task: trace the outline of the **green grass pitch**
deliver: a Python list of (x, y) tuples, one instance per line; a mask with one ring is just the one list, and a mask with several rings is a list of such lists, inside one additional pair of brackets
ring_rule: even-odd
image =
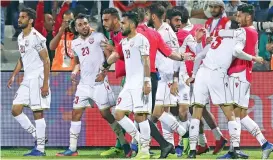
[[(15, 148), (3, 149), (2, 147), (1, 152), (1, 159), (17, 159), (15, 160), (22, 159), (65, 159), (69, 160), (76, 159), (82, 159), (80, 160), (87, 159), (101, 159), (105, 158), (100, 156), (100, 153), (107, 149), (103, 148), (83, 148), (78, 150), (79, 152), (79, 156), (75, 157), (57, 157), (54, 155), (58, 152), (60, 152), (64, 150), (60, 148), (47, 148), (46, 151), (47, 156), (45, 157), (40, 158), (36, 157), (23, 157), (22, 155), (30, 151), (28, 148)], [(256, 149), (243, 149), (243, 151), (249, 155), (250, 159), (261, 159), (261, 154), (262, 154), (261, 150), (258, 148)], [(197, 159), (215, 159), (220, 155), (222, 155), (226, 153), (226, 149), (219, 154), (217, 155), (213, 155), (212, 152), (207, 153), (200, 156), (197, 156)], [(150, 158), (152, 159), (156, 159), (159, 155), (160, 154), (159, 150), (152, 150), (157, 154), (154, 156)], [(124, 155), (121, 155), (113, 157), (108, 157), (108, 159), (122, 159)], [(179, 159), (173, 155), (169, 157), (167, 158), (169, 159)], [(270, 156), (270, 159), (273, 159), (273, 152)], [(186, 159), (186, 156), (183, 156), (182, 159)]]

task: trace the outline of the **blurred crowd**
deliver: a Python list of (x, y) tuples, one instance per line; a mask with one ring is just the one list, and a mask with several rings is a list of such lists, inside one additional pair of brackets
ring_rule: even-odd
[[(65, 52), (69, 56), (69, 42), (73, 40), (74, 36), (73, 34), (64, 34), (58, 31), (67, 31), (64, 29), (64, 22), (68, 22), (74, 18), (79, 13), (90, 15), (90, 19), (92, 23), (96, 24), (98, 31), (103, 32), (109, 39), (109, 35), (102, 26), (101, 14), (106, 8), (113, 7), (117, 8), (122, 14), (122, 12), (131, 10), (137, 7), (146, 7), (151, 5), (152, 1), (139, 1), (135, 0), (119, 1), (115, 1), (111, 0), (107, 1), (86, 1), (76, 0), (54, 1), (46, 1), (42, 0), (36, 1), (27, 1), (22, 0), (16, 1), (5, 0), (1, 2), (1, 50), (4, 46), (5, 30), (5, 25), (12, 25), (15, 31), (12, 37), (12, 41), (16, 41), (21, 31), (18, 27), (18, 17), (20, 9), (24, 7), (28, 7), (33, 8), (36, 12), (37, 16), (34, 27), (47, 38), (47, 44), (52, 67), (52, 70), (72, 70), (73, 65), (63, 66), (58, 58), (57, 54), (64, 54), (60, 52)], [(267, 0), (268, 1), (250, 0), (245, 1), (235, 0), (224, 0), (226, 16), (230, 19), (235, 19), (234, 14), (237, 10), (237, 7), (243, 3), (249, 3), (255, 5), (255, 25), (261, 27), (256, 27), (259, 31), (259, 55), (265, 59), (267, 63), (260, 66), (256, 66), (253, 70), (273, 70), (273, 64), (272, 56), (273, 50), (273, 34), (272, 36), (273, 26), (271, 23), (273, 19), (273, 1)], [(161, 1), (165, 8), (170, 8), (176, 6), (183, 6), (187, 8), (191, 24), (204, 24), (207, 19), (211, 17), (208, 5), (208, 1), (204, 0), (190, 0), (186, 1), (172, 0), (167, 1)], [(57, 42), (50, 45), (51, 40), (55, 40)], [(66, 43), (58, 43), (65, 39)]]

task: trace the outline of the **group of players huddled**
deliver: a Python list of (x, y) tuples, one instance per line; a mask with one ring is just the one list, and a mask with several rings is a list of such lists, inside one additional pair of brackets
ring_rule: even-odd
[[(206, 107), (210, 102), (220, 107), (227, 119), (230, 138), (230, 149), (226, 155), (219, 157), (221, 159), (249, 158), (240, 149), (241, 124), (255, 137), (262, 147), (262, 158), (267, 159), (273, 150), (273, 145), (266, 140), (259, 127), (247, 114), (249, 102), (252, 67), (254, 62), (263, 63), (263, 59), (257, 55), (258, 33), (252, 25), (254, 13), (254, 6), (247, 4), (239, 5), (235, 21), (230, 21), (226, 16), (224, 10), (224, 3), (220, 0), (209, 1), (210, 10), (212, 15), (204, 25), (192, 25), (189, 20), (189, 13), (185, 7), (164, 8), (161, 2), (157, 2), (146, 8), (137, 8), (124, 14), (120, 17), (118, 11), (114, 8), (105, 9), (102, 14), (102, 19), (105, 30), (109, 31), (113, 44), (102, 34), (91, 29), (88, 19), (84, 14), (78, 14), (75, 18), (75, 30), (80, 35), (71, 42), (74, 54), (75, 66), (71, 75), (72, 83), (78, 83), (73, 104), (72, 120), (70, 130), (69, 148), (63, 152), (55, 154), (58, 156), (78, 156), (77, 144), (81, 129), (81, 119), (86, 107), (91, 106), (90, 100), (96, 103), (102, 116), (108, 123), (117, 137), (118, 146), (113, 147), (108, 151), (101, 153), (102, 156), (119, 153), (123, 150), (126, 158), (130, 158), (134, 150), (137, 154), (135, 158), (144, 159), (149, 159), (152, 153), (150, 149), (151, 136), (159, 143), (161, 153), (160, 158), (166, 158), (171, 153), (181, 157), (183, 153), (188, 155), (188, 158), (196, 158), (196, 156), (209, 151), (204, 131), (203, 117), (213, 132), (216, 140), (215, 147), (213, 154), (219, 153), (224, 147), (227, 142), (216, 123), (213, 115)], [(22, 127), (36, 139), (34, 150), (24, 156), (45, 156), (45, 146), (47, 139), (45, 133), (46, 125), (42, 110), (50, 108), (50, 95), (49, 79), (50, 67), (45, 38), (36, 30), (32, 27), (36, 13), (31, 9), (25, 8), (20, 11), (18, 23), (23, 32), (18, 36), (19, 51), (21, 56), (8, 83), (10, 88), (19, 70), (24, 69), (24, 78), (13, 100), (12, 114)], [(116, 63), (116, 74), (126, 77), (125, 83), (116, 100), (108, 80), (107, 73), (112, 63)], [(30, 107), (33, 112), (36, 128), (23, 112), (24, 105)], [(174, 132), (179, 133), (179, 143), (174, 145)], [(125, 138), (125, 131), (132, 137), (132, 142), (128, 142)], [(162, 135), (156, 126), (159, 120), (162, 127)], [(134, 121), (127, 117), (130, 112), (134, 113)], [(76, 82), (76, 76), (80, 71), (80, 82)], [(189, 111), (192, 115), (190, 120), (187, 115)]]

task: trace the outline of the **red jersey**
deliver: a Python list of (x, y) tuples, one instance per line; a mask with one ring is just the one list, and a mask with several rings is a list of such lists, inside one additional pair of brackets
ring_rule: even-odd
[[(245, 43), (243, 51), (253, 56), (256, 56), (256, 51), (258, 43), (258, 32), (253, 28), (248, 27), (244, 27), (240, 30), (243, 32), (239, 35), (243, 35), (245, 37), (241, 38), (242, 41), (243, 39)], [(246, 79), (249, 83), (251, 80), (251, 75), (252, 71), (253, 63), (252, 61), (243, 60), (236, 58), (232, 63), (228, 71), (228, 75), (230, 75), (234, 73), (239, 73), (245, 70), (246, 70)], [(252, 38), (247, 38), (247, 37), (251, 37)], [(245, 34), (243, 33), (244, 31), (245, 33)]]
[(155, 73), (156, 72), (155, 61), (157, 50), (161, 52), (163, 55), (167, 57), (171, 55), (172, 51), (172, 50), (164, 41), (159, 33), (151, 28), (148, 27), (144, 24), (139, 24), (137, 28), (137, 32), (140, 33), (145, 36), (148, 40), (150, 44), (150, 55), (149, 53), (150, 61), (150, 68), (151, 72)]
[(217, 37), (218, 35), (219, 30), (224, 29), (225, 29), (227, 22), (229, 22), (229, 19), (228, 18), (224, 16), (225, 17), (220, 18), (220, 21), (219, 19), (218, 23), (214, 29), (212, 31), (212, 26), (213, 18), (209, 18), (206, 22), (205, 24), (205, 28), (209, 31), (211, 37), (212, 36)]
[[(116, 78), (118, 78), (124, 76), (125, 76), (125, 62), (122, 60), (118, 59), (115, 64), (115, 70)], [(116, 33), (115, 34), (112, 30), (110, 33), (110, 37), (112, 41), (113, 41), (115, 46), (119, 45), (120, 41), (125, 37), (122, 36), (122, 32), (120, 31)]]

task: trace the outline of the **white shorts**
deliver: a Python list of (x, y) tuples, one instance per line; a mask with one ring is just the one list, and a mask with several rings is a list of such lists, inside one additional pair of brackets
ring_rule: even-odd
[(243, 108), (247, 109), (249, 105), (250, 93), (250, 83), (246, 81), (240, 81), (239, 78), (235, 77), (230, 77), (230, 87), (234, 103), (238, 106), (242, 108)]
[(180, 81), (179, 83), (179, 87), (178, 102), (180, 104), (190, 104), (190, 87), (187, 85), (186, 84), (184, 81)]
[(115, 110), (120, 110), (132, 112), (137, 113), (147, 113), (151, 114), (152, 106), (152, 96), (151, 92), (148, 96), (143, 95), (143, 92), (142, 88), (138, 89), (131, 89), (123, 88), (118, 97), (116, 104), (117, 104)]
[(193, 91), (194, 104), (200, 105), (201, 106), (205, 106), (208, 102), (209, 104), (209, 98), (211, 98), (213, 104), (216, 105), (233, 104), (233, 101), (229, 85), (229, 79), (228, 75), (224, 72), (219, 70), (213, 70), (203, 67), (201, 67), (198, 71), (195, 80)]
[(24, 105), (30, 107), (32, 111), (37, 111), (41, 110), (48, 109), (50, 108), (51, 96), (51, 92), (49, 88), (49, 94), (47, 97), (43, 98), (41, 94), (41, 88), (43, 85), (43, 78), (39, 77), (37, 78), (30, 79), (26, 80), (23, 80), (21, 84), (14, 97), (13, 104), (14, 105)]
[(156, 94), (156, 100), (155, 105), (159, 105), (168, 107), (171, 106), (177, 106), (177, 101), (178, 101), (177, 97), (171, 94), (170, 92), (170, 88), (172, 83), (170, 82), (168, 82), (160, 80), (158, 83), (158, 86)]
[(98, 106), (99, 110), (103, 110), (115, 105), (115, 98), (114, 93), (111, 88), (109, 84), (105, 80), (104, 83), (103, 83), (93, 86), (88, 85), (80, 84), (77, 86), (77, 90), (75, 95), (75, 99), (73, 105), (73, 109), (77, 109), (82, 108), (89, 107), (93, 106), (93, 101)]

